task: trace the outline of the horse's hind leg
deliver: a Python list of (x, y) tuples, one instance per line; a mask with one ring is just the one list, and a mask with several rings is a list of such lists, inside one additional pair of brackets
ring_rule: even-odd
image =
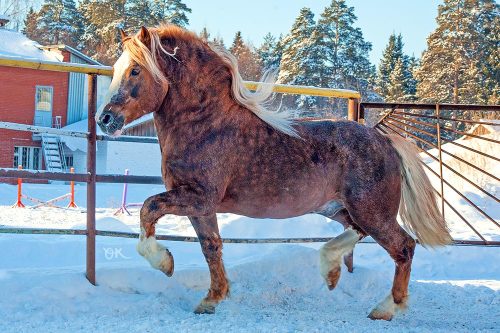
[(229, 287), (222, 259), (222, 241), (219, 232), (216, 215), (200, 217), (194, 217), (190, 216), (189, 218), (197, 234), (204, 255), (209, 267), (211, 282), (210, 288), (207, 295), (200, 303), (195, 310), (196, 314), (209, 313), (214, 313), (216, 305), (226, 297), (229, 291)]
[(331, 219), (339, 222), (345, 226), (345, 232), (324, 244), (320, 250), (320, 272), (325, 280), (327, 285), (330, 290), (334, 289), (340, 277), (341, 271), (341, 264), (342, 258), (344, 258), (344, 262), (351, 273), (352, 271), (352, 255), (355, 244), (365, 236), (362, 232), (352, 229), (353, 225), (352, 221), (346, 209), (342, 209), (333, 211), (327, 209), (318, 213)]
[(414, 239), (405, 231), (400, 227), (396, 219), (399, 200), (391, 200), (387, 202), (378, 202), (376, 197), (368, 197), (363, 202), (347, 205), (349, 211), (354, 222), (382, 246), (394, 260), (396, 266), (392, 292), (370, 312), (369, 318), (374, 319), (378, 319), (391, 320), (397, 310), (402, 310), (406, 308), (406, 303), (408, 299), (408, 287), (412, 260), (416, 243)]
[(378, 319), (391, 320), (397, 310), (403, 310), (406, 308), (409, 294), (408, 291), (412, 260), (416, 243), (414, 239), (409, 236), (398, 224), (395, 217), (390, 223), (393, 227), (390, 233), (385, 234), (385, 230), (371, 235), (390, 255), (396, 263), (395, 274), (391, 293), (370, 312), (369, 318), (374, 319)]

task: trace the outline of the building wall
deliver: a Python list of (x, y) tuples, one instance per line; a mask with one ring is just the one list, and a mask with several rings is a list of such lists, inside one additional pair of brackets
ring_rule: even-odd
[(161, 154), (159, 144), (145, 143), (121, 142), (115, 142), (109, 141), (107, 144), (107, 151), (106, 172), (110, 174), (123, 174), (125, 169), (129, 169), (131, 175), (161, 176)]
[(149, 121), (145, 122), (131, 128), (126, 129), (123, 131), (123, 135), (134, 136), (155, 137), (157, 137), (157, 134), (153, 119)]
[[(66, 126), (66, 120), (67, 98), (69, 75), (68, 73), (34, 70), (0, 66), (0, 121), (4, 121), (25, 124), (33, 124), (35, 112), (35, 94), (37, 85), (53, 86), (53, 98), (52, 117), (58, 116), (62, 116), (62, 126)], [(39, 147), (41, 143), (32, 141), (32, 133), (28, 132), (13, 131), (0, 129), (0, 167), (7, 168), (13, 167), (13, 162), (14, 146), (35, 146)]]
[[(96, 155), (96, 168), (97, 174), (105, 174), (107, 171), (107, 142), (98, 141), (96, 147), (97, 148)], [(73, 159), (73, 166), (75, 169), (75, 173), (87, 173), (87, 153), (80, 150), (76, 150), (71, 152)]]

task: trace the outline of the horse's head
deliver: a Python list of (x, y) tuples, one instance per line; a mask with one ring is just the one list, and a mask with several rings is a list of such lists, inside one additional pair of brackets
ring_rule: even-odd
[(278, 130), (293, 136), (297, 135), (287, 112), (277, 113), (266, 110), (262, 103), (272, 94), (272, 85), (265, 85), (253, 93), (246, 88), (238, 70), (237, 59), (226, 50), (207, 43), (193, 33), (173, 25), (167, 25), (149, 29), (143, 27), (136, 35), (129, 37), (122, 32), (123, 52), (115, 64), (113, 78), (106, 99), (96, 116), (97, 123), (105, 133), (115, 136), (120, 134), (123, 126), (148, 113), (163, 110), (171, 119), (185, 117), (181, 123), (205, 112), (217, 113), (223, 118), (227, 117), (226, 111), (231, 109), (236, 103), (247, 109)]
[(165, 78), (160, 69), (159, 60), (155, 51), (158, 46), (159, 40), (155, 39), (146, 28), (142, 27), (135, 36), (129, 37), (122, 31), (123, 52), (114, 65), (113, 77), (107, 94), (96, 115), (96, 120), (101, 129), (107, 134), (114, 136), (120, 135), (123, 126), (148, 113), (153, 112), (159, 109), (168, 91), (168, 85)]

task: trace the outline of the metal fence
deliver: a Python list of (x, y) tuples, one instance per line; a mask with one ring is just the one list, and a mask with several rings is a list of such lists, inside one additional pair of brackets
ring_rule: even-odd
[[(427, 158), (431, 163), (422, 163), (429, 172), (431, 179), (435, 177), (438, 181), (435, 191), (440, 201), (441, 210), (447, 221), (451, 220), (450, 215), (465, 224), (480, 239), (476, 241), (461, 240), (463, 243), (500, 246), (500, 241), (488, 240), (479, 229), (487, 224), (494, 230), (493, 235), (500, 237), (500, 224), (474, 200), (472, 195), (459, 188), (464, 185), (469, 186), (482, 195), (487, 200), (495, 205), (499, 205), (499, 198), (490, 190), (476, 180), (470, 175), (475, 174), (491, 182), (499, 182), (498, 173), (500, 169), (499, 146), (500, 142), (491, 135), (484, 135), (478, 126), (491, 126), (494, 134), (496, 127), (500, 127), (500, 105), (480, 105), (389, 103), (361, 103), (360, 108), (360, 115), (364, 116), (365, 110), (383, 110), (384, 115), (374, 127), (383, 133), (398, 135), (414, 141), (423, 157)], [(463, 209), (446, 198), (452, 195), (459, 198), (465, 203), (466, 211), (472, 212), (481, 217), (481, 225), (468, 219)], [(489, 153), (467, 144), (467, 139), (473, 139), (488, 143), (493, 146), (493, 153)], [(498, 167), (488, 169), (474, 162), (476, 156), (491, 162)], [(468, 172), (462, 172), (466, 167)], [(431, 168), (432, 163), (437, 167)], [(479, 133), (474, 133), (475, 128)]]
[[(86, 230), (62, 229), (23, 228), (0, 228), (0, 233), (33, 234), (86, 235), (86, 277), (92, 284), (96, 285), (95, 268), (95, 244), (97, 235), (102, 236), (133, 238), (138, 238), (138, 234), (132, 233), (104, 231), (96, 230), (95, 220), (96, 198), (96, 182), (111, 183), (163, 184), (162, 178), (153, 176), (113, 175), (109, 174), (99, 176), (96, 172), (96, 142), (100, 140), (128, 142), (153, 143), (159, 142), (156, 138), (130, 137), (123, 136), (118, 138), (113, 138), (96, 134), (96, 124), (95, 119), (97, 95), (97, 75), (112, 75), (112, 67), (67, 63), (59, 63), (43, 61), (30, 61), (0, 56), (0, 66), (54, 71), (83, 73), (88, 75), (88, 132), (77, 132), (37, 126), (5, 122), (0, 122), (0, 129), (56, 134), (62, 136), (78, 137), (87, 139), (87, 173), (65, 173), (23, 170), (0, 168), (0, 178), (19, 178), (85, 182), (87, 186)], [(275, 92), (284, 93), (349, 99), (348, 108), (349, 119), (353, 120), (357, 119), (360, 94), (356, 91), (341, 89), (330, 89), (302, 86), (276, 85), (272, 87)], [(224, 238), (223, 243), (291, 243), (326, 242), (328, 238), (284, 238), (262, 239), (232, 239)], [(157, 239), (162, 240), (195, 242), (199, 240), (195, 237), (168, 235), (157, 235)], [(256, 82), (244, 82), (249, 89), (255, 89), (259, 83)]]
[[(95, 116), (97, 95), (97, 75), (112, 75), (112, 67), (37, 61), (28, 61), (5, 57), (0, 57), (0, 66), (5, 66), (55, 71), (84, 73), (88, 75), (88, 132), (78, 132), (14, 123), (0, 122), (0, 129), (4, 129), (37, 133), (49, 133), (64, 136), (87, 138), (87, 173), (67, 173), (6, 169), (0, 169), (0, 178), (14, 178), (37, 179), (83, 182), (87, 184), (86, 230), (23, 228), (0, 228), (0, 233), (33, 234), (57, 234), (86, 236), (87, 251), (86, 274), (88, 279), (92, 284), (96, 284), (95, 271), (95, 241), (97, 236), (137, 238), (139, 234), (96, 230), (95, 221), (96, 195), (96, 182), (113, 183), (163, 184), (162, 178), (153, 176), (113, 175), (109, 174), (101, 175), (96, 174), (96, 142), (100, 140), (128, 142), (157, 143), (157, 138), (125, 137), (113, 138), (96, 134)], [(438, 148), (439, 157), (433, 157), (439, 161), (440, 172), (431, 171), (440, 179), (441, 189), (436, 192), (441, 198), (442, 206), (446, 205), (460, 214), (446, 199), (443, 188), (450, 183), (443, 177), (442, 167), (450, 167), (442, 161), (442, 153), (448, 153), (442, 149), (442, 142), (453, 143), (453, 137), (442, 135), (443, 130), (458, 135), (472, 135), (457, 127), (443, 126), (443, 121), (452, 121), (470, 124), (487, 124), (470, 119), (460, 119), (442, 115), (443, 110), (461, 110), (494, 112), (497, 119), (500, 106), (446, 105), (412, 104), (359, 103), (360, 93), (350, 90), (280, 85), (274, 87), (276, 92), (348, 99), (348, 119), (364, 123), (365, 110), (388, 110), (386, 114), (375, 127), (386, 134), (392, 132), (413, 138), (422, 144), (423, 139), (428, 146), (419, 146), (426, 153), (427, 147)], [(223, 243), (292, 243), (325, 242), (330, 238), (282, 238), (256, 239), (224, 238)], [(463, 220), (479, 236), (480, 240), (455, 240), (454, 245), (479, 245), (500, 246), (500, 241), (489, 241), (462, 216)], [(196, 237), (169, 235), (157, 235), (158, 240), (198, 242)], [(488, 221), (500, 228), (499, 224), (466, 196), (455, 188), (468, 203), (484, 215)], [(498, 197), (475, 184), (477, 188), (498, 203)], [(435, 114), (415, 113), (415, 110), (435, 110)], [(245, 82), (248, 89), (255, 89), (257, 82)], [(486, 174), (498, 179), (487, 170), (481, 170)], [(425, 130), (425, 126), (429, 127), (434, 126), (434, 131)], [(499, 161), (498, 157), (485, 154), (490, 158)], [(462, 175), (467, 182), (474, 183)], [(483, 137), (472, 134), (473, 137)], [(429, 140), (425, 135), (435, 140)]]

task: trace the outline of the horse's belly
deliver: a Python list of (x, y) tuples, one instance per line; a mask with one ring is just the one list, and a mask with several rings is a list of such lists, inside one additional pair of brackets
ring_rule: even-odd
[(275, 191), (249, 192), (243, 191), (236, 195), (229, 195), (224, 198), (219, 207), (218, 212), (231, 213), (258, 218), (288, 218), (302, 215), (316, 211), (330, 201), (335, 199), (335, 195), (329, 191), (325, 191), (324, 186), (319, 186), (309, 187), (300, 189), (294, 188), (285, 188), (281, 191)]

